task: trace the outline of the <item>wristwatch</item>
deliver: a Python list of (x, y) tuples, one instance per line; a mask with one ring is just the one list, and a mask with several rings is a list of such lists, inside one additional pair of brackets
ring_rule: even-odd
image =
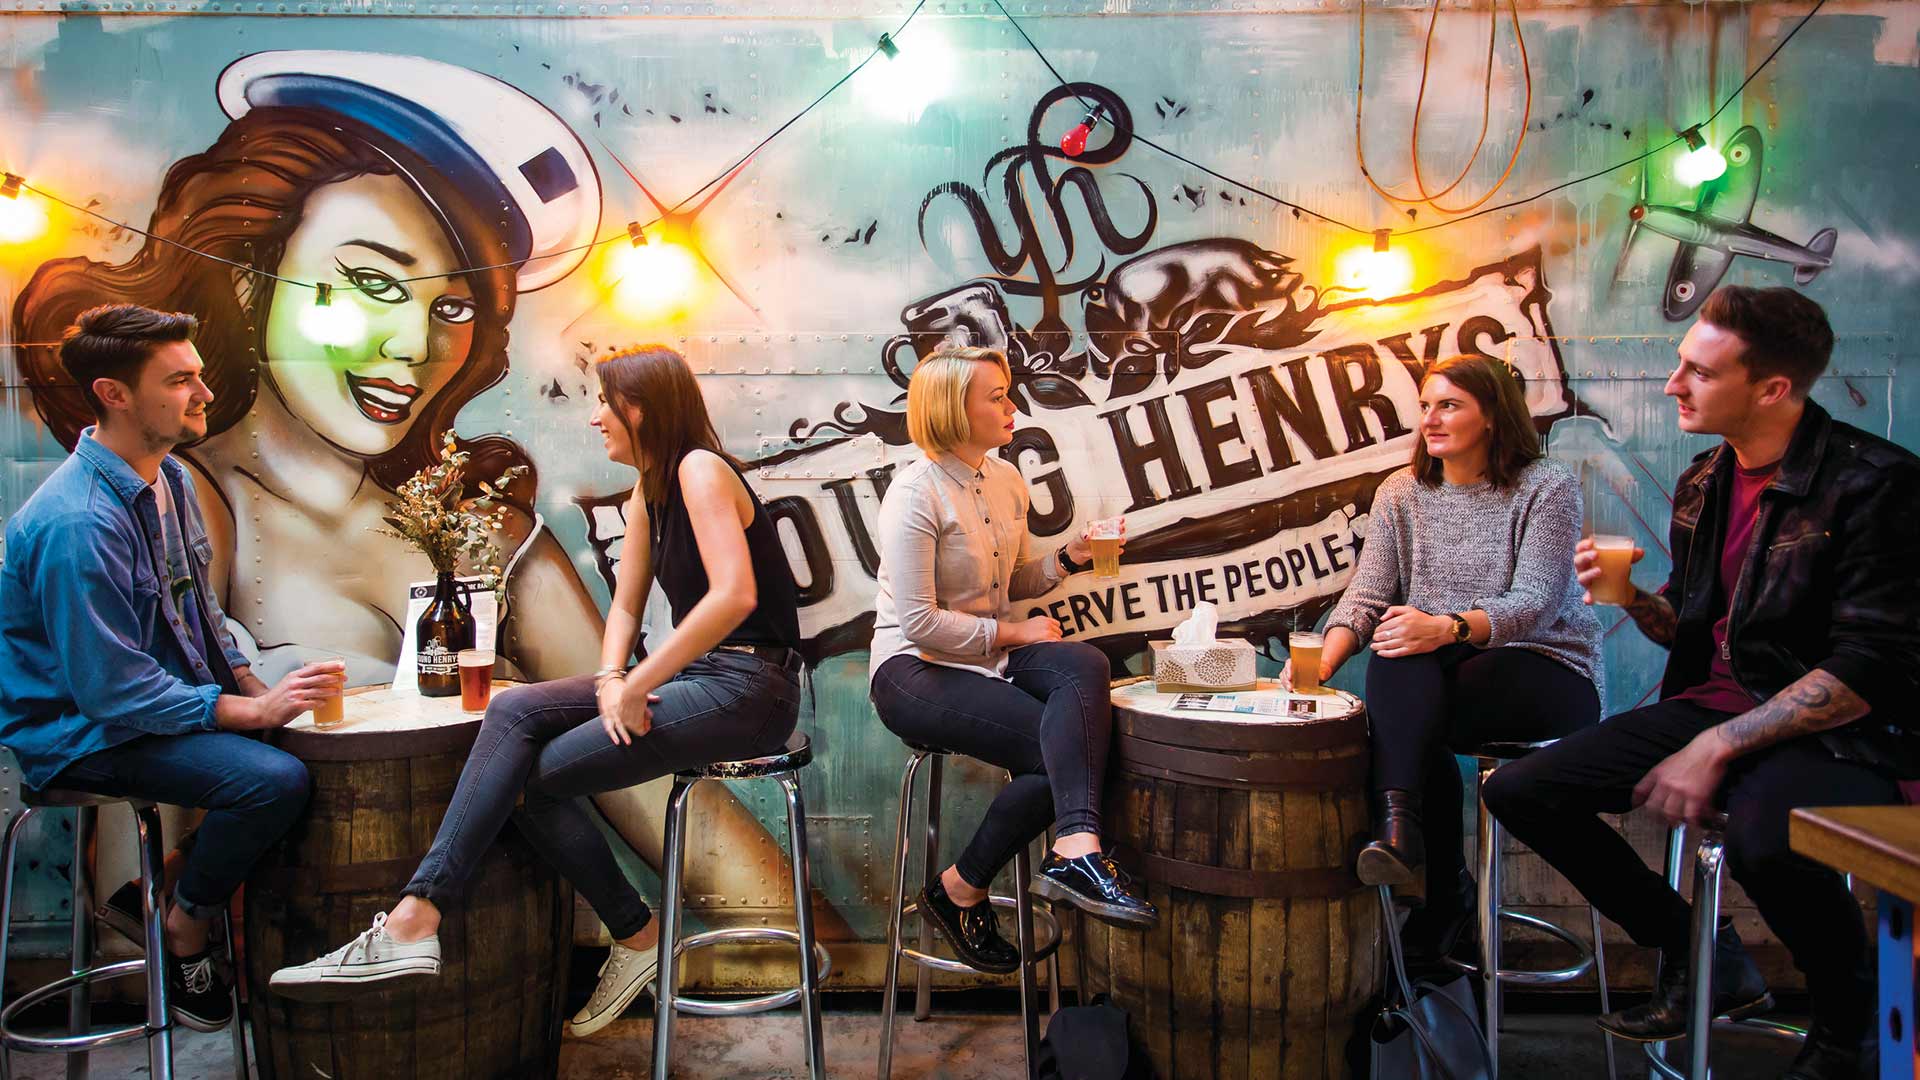
[(1083, 564), (1075, 564), (1068, 555), (1066, 545), (1057, 550), (1056, 561), (1064, 573), (1071, 574), (1082, 572), (1091, 567), (1091, 562)]
[(1456, 613), (1449, 613), (1448, 618), (1453, 622), (1452, 631), (1455, 643), (1469, 643), (1471, 636), (1471, 627), (1463, 615)]

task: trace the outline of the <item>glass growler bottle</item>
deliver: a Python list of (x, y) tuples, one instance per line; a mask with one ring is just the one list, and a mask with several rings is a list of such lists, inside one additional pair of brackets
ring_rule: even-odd
[(451, 571), (437, 574), (434, 598), (416, 624), (416, 670), (419, 695), (430, 697), (457, 696), (460, 692), (458, 655), (461, 650), (473, 648), (475, 643), (475, 621), (464, 594), (460, 592)]

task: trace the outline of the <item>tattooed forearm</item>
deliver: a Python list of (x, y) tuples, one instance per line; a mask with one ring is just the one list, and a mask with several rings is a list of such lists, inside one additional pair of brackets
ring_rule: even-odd
[(1677, 616), (1670, 602), (1663, 596), (1636, 589), (1634, 599), (1626, 605), (1625, 610), (1648, 639), (1662, 646), (1671, 646), (1676, 632)]
[(1712, 729), (1735, 754), (1742, 754), (1789, 739), (1838, 727), (1866, 715), (1870, 709), (1861, 697), (1827, 671), (1815, 669), (1754, 709), (1726, 721)]

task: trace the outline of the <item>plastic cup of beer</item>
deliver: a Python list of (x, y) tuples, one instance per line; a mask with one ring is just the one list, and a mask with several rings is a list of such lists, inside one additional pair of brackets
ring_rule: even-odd
[(1601, 576), (1591, 584), (1589, 591), (1595, 603), (1624, 606), (1632, 601), (1634, 594), (1630, 574), (1635, 544), (1631, 537), (1611, 534), (1597, 534), (1592, 537)]
[(457, 657), (463, 711), (469, 713), (485, 712), (489, 702), (495, 657), (493, 650), (467, 649), (458, 651)]
[(1324, 634), (1312, 631), (1294, 631), (1289, 634), (1289, 646), (1293, 691), (1301, 693), (1320, 693), (1322, 689), (1320, 679)]
[(343, 698), (346, 680), (343, 656), (322, 656), (315, 658), (314, 663), (340, 663), (343, 671), (334, 679), (332, 692), (320, 700), (313, 709), (314, 726), (318, 730), (329, 730), (345, 725)]
[(1096, 520), (1090, 523), (1088, 536), (1093, 558), (1095, 577), (1111, 579), (1118, 577), (1123, 517), (1110, 517)]

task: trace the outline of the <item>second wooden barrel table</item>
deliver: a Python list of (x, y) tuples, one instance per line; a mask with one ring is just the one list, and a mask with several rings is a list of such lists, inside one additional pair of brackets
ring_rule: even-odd
[(1150, 678), (1115, 685), (1116, 732), (1104, 823), (1124, 865), (1145, 880), (1161, 921), (1150, 931), (1123, 930), (1083, 918), (1089, 990), (1104, 990), (1125, 1010), (1162, 1078), (1346, 1077), (1348, 1047), (1357, 1015), (1378, 985), (1378, 900), (1351, 875), (1351, 855), (1368, 829), (1368, 744), (1364, 708), (1352, 694), (1286, 695), (1265, 682), (1261, 693), (1232, 695), (1243, 706), (1259, 698), (1284, 711), (1289, 701), (1312, 701), (1313, 717), (1192, 711), (1173, 708), (1177, 695), (1155, 693)]
[(285, 964), (305, 962), (346, 943), (392, 906), (435, 836), (482, 718), (461, 712), (459, 697), (429, 698), (381, 689), (348, 693), (345, 727), (319, 732), (307, 716), (275, 734), (277, 744), (308, 764), (314, 786), (310, 805), (291, 833), (256, 866), (245, 891), (247, 961), (257, 1062), (262, 1080), (524, 1077), (556, 1075), (572, 939), (573, 891), (509, 824), (476, 867), (465, 902), (447, 907), (440, 930), (443, 973), (393, 990), (354, 993), (331, 1003), (301, 1003), (273, 994), (266, 986), (272, 972)]

